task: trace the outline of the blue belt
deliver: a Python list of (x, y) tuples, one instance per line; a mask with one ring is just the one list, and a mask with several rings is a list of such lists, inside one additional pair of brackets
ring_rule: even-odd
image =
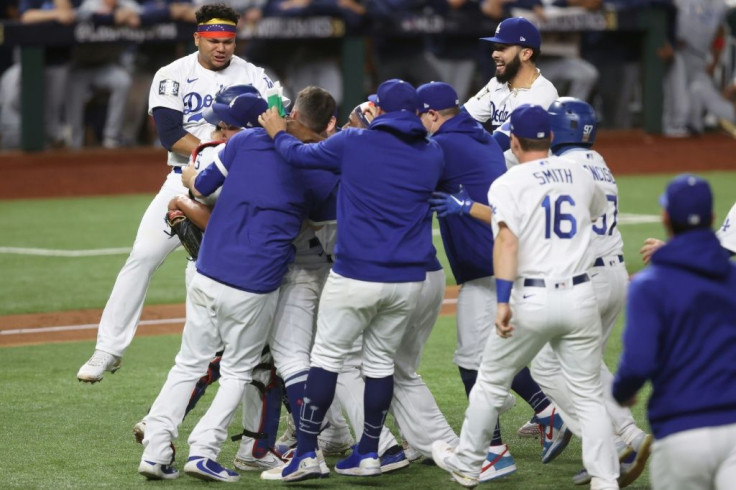
[[(606, 265), (605, 264), (604, 260), (602, 257), (598, 257), (595, 261), (594, 263), (594, 267), (598, 267)], [(624, 262), (624, 256), (622, 255), (617, 255), (618, 260), (619, 264)]]
[[(547, 287), (544, 279), (525, 278), (522, 286), (529, 287)], [(588, 282), (590, 279), (587, 273), (583, 273), (572, 278), (572, 282), (573, 286), (583, 283)]]
[(173, 172), (179, 174), (183, 173), (182, 172), (182, 167), (180, 166), (176, 166), (178, 167), (173, 167)]

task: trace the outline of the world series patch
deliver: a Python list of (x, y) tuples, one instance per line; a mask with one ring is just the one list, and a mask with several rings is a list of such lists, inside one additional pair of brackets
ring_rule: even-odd
[(159, 95), (177, 96), (179, 91), (179, 83), (176, 81), (166, 79), (168, 80), (163, 80), (159, 83), (159, 87), (158, 91)]

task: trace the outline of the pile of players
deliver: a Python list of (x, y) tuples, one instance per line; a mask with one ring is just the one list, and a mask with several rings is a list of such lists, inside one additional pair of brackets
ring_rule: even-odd
[[(262, 469), (261, 478), (291, 482), (330, 475), (323, 453), (344, 452), (353, 442), (342, 415), (344, 411), (358, 441), (333, 470), (347, 476), (373, 476), (407, 466), (410, 459), (431, 458), (467, 488), (513, 473), (517, 466), (501, 436), (498, 416), (515, 403), (510, 387), (535, 410), (530, 428), (542, 441), (542, 463), (549, 463), (564, 450), (573, 433), (583, 438), (583, 470), (572, 479), (602, 489), (628, 485), (643, 472), (653, 438), (637, 427), (630, 412), (610, 398), (613, 377), (601, 360), (605, 342), (624, 304), (628, 281), (616, 219), (618, 196), (615, 180), (601, 156), (591, 149), (596, 135), (596, 116), (586, 102), (561, 97), (533, 64), (540, 47), (539, 31), (521, 17), (504, 20), (491, 38), (497, 75), (474, 97), (461, 106), (453, 87), (437, 81), (415, 88), (400, 79), (385, 80), (367, 103), (357, 107), (342, 130), (336, 130), (334, 98), (322, 88), (309, 87), (300, 92), (287, 118), (279, 112), (278, 87), (258, 68), (233, 55), (235, 20), (225, 6), (205, 6), (197, 12), (196, 52), (160, 69), (151, 88), (149, 104), (173, 171), (143, 217), (131, 255), (120, 273), (100, 323), (96, 353), (77, 373), (80, 381), (93, 382), (118, 369), (135, 332), (150, 276), (180, 242), (167, 223), (184, 214), (205, 233), (187, 270), (186, 318), (180, 351), (160, 393), (136, 431), (145, 448), (138, 471), (149, 479), (176, 479), (173, 444), (183, 418), (210, 383), (219, 378), (219, 387), (210, 407), (190, 434), (185, 473), (204, 480), (234, 482), (241, 476), (216, 461), (236, 411), (245, 398), (243, 439), (234, 464), (239, 470)], [(436, 211), (447, 256), (458, 285), (458, 346), (454, 357), (470, 401), (459, 438), (449, 425), (417, 371), (423, 347), (438, 316), (446, 280), (432, 245), (432, 210)], [(294, 424), (275, 442), (282, 389)], [(383, 426), (389, 410), (400, 428), (402, 444)], [(492, 134), (478, 122), (495, 122)], [(190, 105), (193, 95), (209, 104)]]

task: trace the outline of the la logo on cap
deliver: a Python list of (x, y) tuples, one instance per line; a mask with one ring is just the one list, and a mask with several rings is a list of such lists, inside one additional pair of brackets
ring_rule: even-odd
[(495, 34), (498, 34), (500, 31), (501, 26), (500, 23), (497, 27), (496, 32), (495, 30)]
[(520, 40), (521, 42), (525, 42), (526, 40), (526, 38), (522, 36), (520, 36)]

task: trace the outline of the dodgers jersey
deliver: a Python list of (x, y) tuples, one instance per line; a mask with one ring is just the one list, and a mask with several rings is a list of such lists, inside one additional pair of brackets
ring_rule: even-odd
[(523, 246), (519, 247), (517, 277), (545, 278), (569, 278), (586, 271), (592, 266), (594, 258), (590, 249), (592, 230), (592, 217), (599, 217), (606, 209), (607, 200), (601, 188), (595, 184), (590, 172), (572, 160), (552, 156), (548, 158), (532, 161), (513, 167), (493, 182), (488, 193), (489, 203), (492, 210), (492, 226), (495, 237), (499, 233), (499, 222), (504, 222)]
[(736, 202), (730, 210), (722, 226), (718, 229), (716, 233), (723, 248), (728, 249), (731, 253), (736, 254)]
[[(489, 121), (494, 131), (505, 122), (516, 107), (523, 104), (532, 104), (541, 106), (546, 110), (558, 97), (558, 91), (551, 82), (540, 74), (529, 88), (511, 89), (508, 83), (501, 83), (494, 77), (474, 96), (467, 101), (463, 107), (474, 119), (482, 123)], [(504, 131), (508, 136), (508, 130)]]
[(606, 211), (594, 222), (591, 246), (595, 258), (613, 255), (623, 255), (623, 240), (617, 225), (618, 209), (618, 191), (616, 181), (599, 152), (585, 148), (575, 147), (563, 151), (559, 156), (577, 162), (590, 172), (595, 182), (604, 192), (607, 202)]
[[(161, 107), (172, 109), (183, 113), (183, 128), (202, 141), (208, 141), (215, 127), (204, 120), (202, 112), (206, 108), (211, 106), (217, 93), (221, 88), (236, 84), (252, 84), (262, 95), (274, 84), (262, 69), (234, 55), (226, 68), (216, 71), (206, 69), (198, 62), (198, 52), (195, 52), (159, 69), (154, 76), (149, 95), (149, 114), (152, 114), (154, 108)], [(182, 166), (187, 164), (189, 158), (169, 151), (167, 162), (169, 166)]]

